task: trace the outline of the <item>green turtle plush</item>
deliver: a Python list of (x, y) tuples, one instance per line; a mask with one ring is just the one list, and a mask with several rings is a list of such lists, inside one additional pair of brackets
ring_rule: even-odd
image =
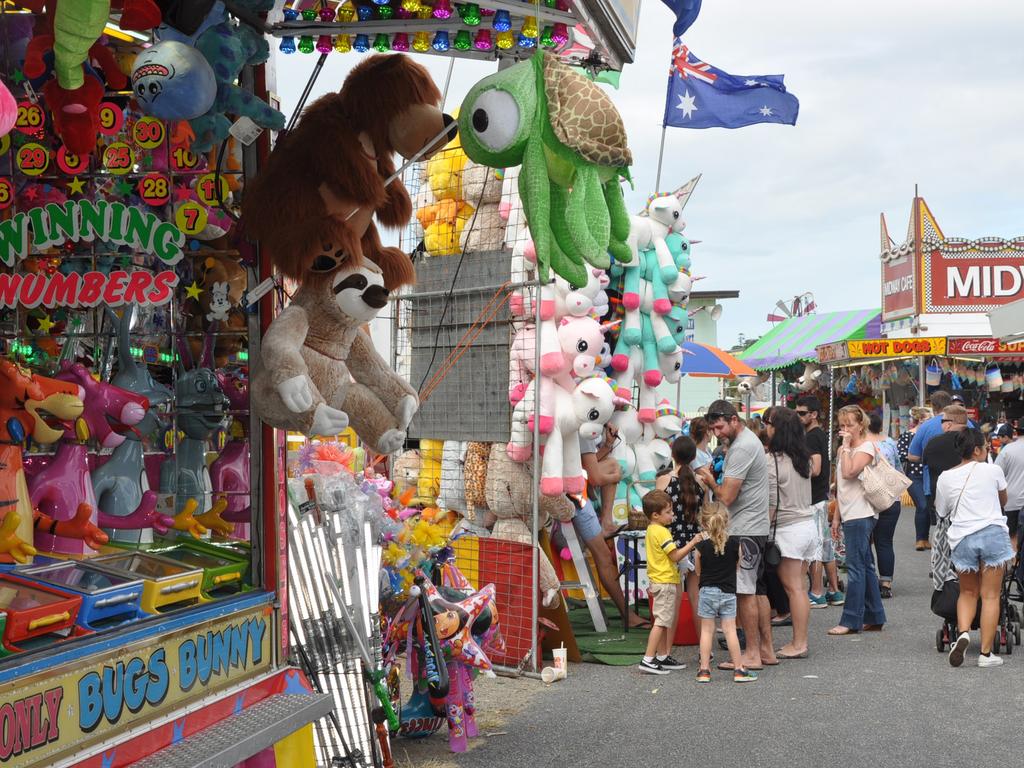
[(618, 261), (629, 262), (633, 257), (626, 243), (631, 223), (623, 201), (620, 178), (628, 179), (632, 158), (621, 116), (608, 96), (594, 83), (571, 69), (556, 57), (541, 50), (530, 59), (481, 80), (469, 91), (460, 110), (459, 131), (463, 147), (470, 160), (498, 169), (522, 164), (518, 187), (537, 254), (539, 278), (549, 280), (549, 268), (574, 285), (586, 285), (586, 263), (602, 269), (610, 265), (609, 253)]

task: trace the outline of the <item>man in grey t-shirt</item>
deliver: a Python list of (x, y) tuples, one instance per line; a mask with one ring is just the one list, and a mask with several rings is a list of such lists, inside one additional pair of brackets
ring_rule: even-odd
[(775, 664), (776, 660), (771, 633), (771, 611), (766, 594), (763, 553), (770, 531), (768, 489), (768, 465), (763, 444), (744, 424), (733, 405), (722, 399), (710, 404), (706, 417), (717, 438), (729, 438), (721, 485), (715, 492), (715, 498), (728, 506), (730, 519), (729, 533), (739, 544), (739, 560), (737, 582), (738, 623), (743, 627), (746, 640), (743, 662), (746, 669), (760, 669), (765, 664)]

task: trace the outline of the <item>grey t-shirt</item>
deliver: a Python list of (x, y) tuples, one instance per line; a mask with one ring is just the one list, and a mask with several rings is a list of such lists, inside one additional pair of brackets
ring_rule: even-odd
[(768, 464), (762, 442), (746, 427), (729, 446), (724, 465), (723, 478), (742, 478), (740, 491), (735, 501), (729, 507), (730, 521), (728, 535), (744, 535), (757, 536), (770, 534)]

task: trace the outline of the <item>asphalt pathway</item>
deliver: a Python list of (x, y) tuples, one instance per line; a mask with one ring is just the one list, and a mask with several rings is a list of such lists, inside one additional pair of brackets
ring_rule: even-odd
[[(634, 669), (587, 664), (571, 666), (569, 679), (545, 688), (495, 736), (467, 754), (452, 757), (460, 768), (601, 766), (609, 768), (672, 765), (761, 767), (888, 766), (934, 768), (972, 766), (1024, 766), (1024, 646), (997, 668), (978, 669), (976, 637), (963, 668), (953, 669), (935, 647), (935, 631), (942, 623), (930, 611), (929, 553), (914, 552), (912, 511), (904, 510), (896, 535), (897, 559), (893, 599), (884, 601), (889, 621), (882, 633), (830, 638), (825, 631), (837, 622), (841, 608), (811, 610), (810, 659), (785, 661), (780, 667), (766, 668), (754, 684), (733, 684), (730, 673), (715, 671), (711, 685), (696, 684), (696, 647), (677, 653), (689, 668), (668, 676), (644, 676)], [(789, 628), (776, 631), (776, 648), (789, 639)]]

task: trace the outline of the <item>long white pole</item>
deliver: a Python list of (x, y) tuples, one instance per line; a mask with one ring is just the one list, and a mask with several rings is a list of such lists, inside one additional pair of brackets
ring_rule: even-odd
[(660, 189), (660, 183), (663, 161), (666, 136), (667, 130), (667, 126), (663, 125), (660, 144), (659, 155), (657, 168), (655, 188), (652, 192), (657, 193)]

